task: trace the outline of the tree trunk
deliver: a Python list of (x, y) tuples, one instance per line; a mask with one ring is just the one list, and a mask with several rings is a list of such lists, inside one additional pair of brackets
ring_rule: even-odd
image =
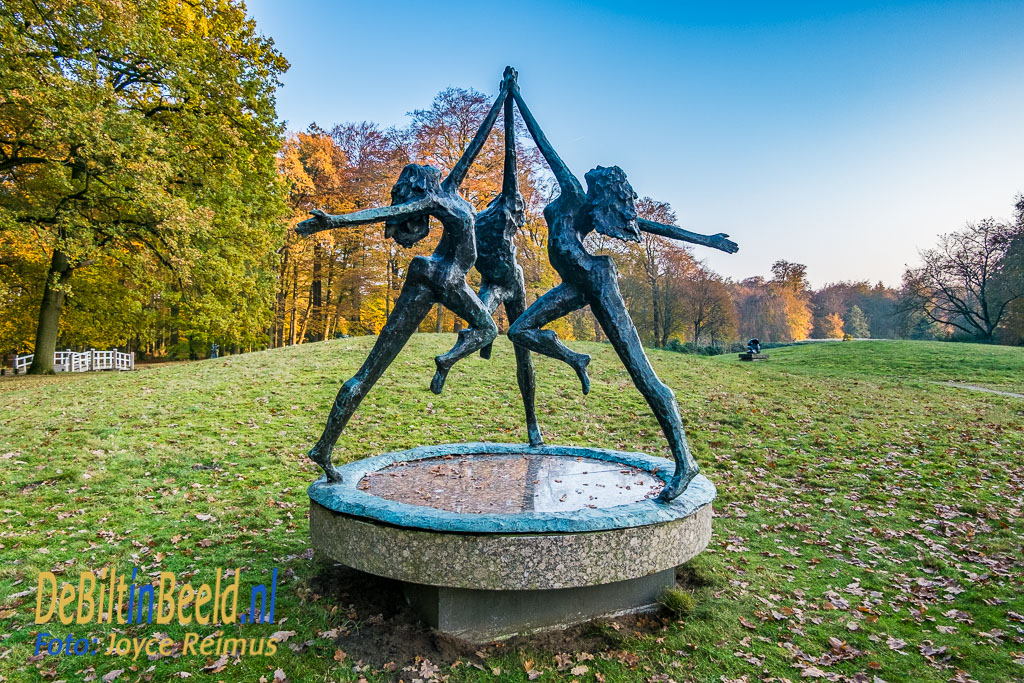
[(444, 308), (439, 302), (437, 305), (437, 314), (435, 330), (436, 333), (441, 333), (443, 328), (443, 318)]
[[(323, 330), (320, 324), (322, 320), (323, 289), (322, 276), (322, 259), (323, 248), (319, 242), (314, 242), (312, 280), (310, 287), (310, 306), (312, 313), (312, 337), (315, 342), (324, 340)], [(305, 330), (309, 322), (308, 318), (304, 323), (303, 328)]]
[(52, 256), (40, 308), (34, 351), (33, 361), (27, 371), (28, 374), (54, 374), (54, 356), (59, 328), (59, 322), (66, 295), (63, 287), (71, 276), (73, 271), (66, 254), (55, 249)]
[(297, 343), (301, 344), (305, 342), (306, 334), (309, 322), (311, 318), (311, 312), (313, 308), (313, 303), (312, 298), (310, 298), (304, 315), (303, 316), (300, 331), (298, 335)]
[(170, 323), (172, 326), (169, 331), (169, 344), (172, 351), (179, 341), (179, 330), (177, 326), (177, 321), (179, 313), (179, 309), (177, 305), (173, 305), (170, 310)]
[(290, 319), (289, 338), (289, 344), (293, 346), (296, 342), (297, 297), (298, 279), (298, 266), (296, 262), (293, 266), (293, 273), (291, 297), (291, 305), (292, 307)]
[[(660, 304), (657, 283), (653, 278), (649, 278), (649, 282), (651, 291), (651, 295), (653, 319), (653, 336), (656, 345), (664, 336), (662, 332)], [(660, 346), (664, 346), (663, 342)]]
[(286, 247), (283, 251), (280, 271), (278, 283), (278, 289), (275, 306), (274, 325), (274, 330), (272, 340), (272, 347), (284, 346), (284, 333), (287, 303), (287, 272), (289, 264), (289, 249)]
[(322, 318), (323, 332), (322, 339), (325, 340), (329, 339), (331, 335), (332, 312), (333, 308), (331, 304), (333, 294), (334, 276), (334, 257), (333, 250), (328, 250), (327, 267), (327, 274), (325, 290), (323, 295)]

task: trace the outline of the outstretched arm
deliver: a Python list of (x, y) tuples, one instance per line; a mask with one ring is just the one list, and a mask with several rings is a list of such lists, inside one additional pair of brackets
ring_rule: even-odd
[(331, 215), (317, 209), (311, 211), (312, 216), (296, 225), (296, 232), (302, 235), (308, 235), (325, 230), (336, 228), (359, 225), (383, 221), (390, 219), (410, 219), (429, 212), (436, 208), (433, 200), (429, 198), (424, 198), (415, 201), (389, 206), (373, 208), (342, 215)]
[(482, 149), (492, 129), (502, 105), (515, 78), (515, 71), (507, 67), (499, 94), (474, 137), (447, 177), (443, 180), (442, 187), (447, 190), (458, 189), (463, 181), (476, 157)]
[(519, 91), (518, 84), (514, 84), (512, 90), (513, 95), (529, 131), (556, 178), (563, 192), (573, 192), (584, 193), (582, 186), (558, 155), (539, 126), (536, 120), (523, 100)]
[(720, 233), (709, 236), (691, 232), (678, 227), (639, 218), (638, 223), (639, 229), (646, 232), (678, 240), (718, 249), (727, 253), (735, 253), (738, 249), (738, 245), (727, 238), (728, 234)]

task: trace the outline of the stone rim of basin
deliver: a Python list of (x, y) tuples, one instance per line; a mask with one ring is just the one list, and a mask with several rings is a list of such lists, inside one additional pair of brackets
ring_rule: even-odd
[[(682, 495), (668, 504), (654, 497), (673, 472), (673, 461), (646, 454), (585, 447), (553, 445), (534, 447), (522, 444), (462, 443), (425, 446), (364, 459), (340, 467), (344, 481), (329, 484), (323, 476), (310, 486), (308, 492), (311, 499), (332, 511), (377, 522), (410, 528), (467, 533), (557, 533), (616, 529), (662, 523), (686, 517), (713, 500), (716, 494), (714, 485), (703, 475), (698, 475)], [(589, 491), (584, 493), (587, 499), (581, 506), (566, 496), (566, 500), (559, 500), (559, 489), (543, 492), (547, 497), (539, 509), (514, 509), (516, 505), (496, 505), (491, 513), (484, 504), (473, 511), (455, 511), (451, 500), (437, 507), (408, 502), (416, 497), (399, 493), (388, 497), (375, 494), (371, 482), (382, 472), (398, 472), (404, 463), (423, 468), (424, 463), (451, 464), (473, 461), (487, 465), (491, 458), (506, 462), (524, 458), (523, 468), (539, 462), (578, 464), (577, 470), (604, 462), (631, 476), (644, 476), (643, 496), (634, 491), (617, 497), (630, 502), (616, 503), (614, 495), (597, 498)], [(598, 499), (600, 506), (589, 502)]]

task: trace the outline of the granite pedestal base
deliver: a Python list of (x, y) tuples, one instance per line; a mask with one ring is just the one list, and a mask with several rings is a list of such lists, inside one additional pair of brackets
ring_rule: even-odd
[(659, 597), (675, 585), (675, 569), (671, 568), (647, 576), (599, 585), (547, 590), (477, 590), (405, 583), (403, 589), (406, 598), (428, 624), (439, 631), (476, 643), (502, 639), (514, 635), (566, 627), (603, 617), (611, 617), (657, 609)]
[(340, 468), (345, 481), (331, 484), (322, 479), (311, 486), (310, 530), (314, 547), (343, 565), (403, 582), (405, 594), (426, 622), (441, 632), (478, 643), (543, 629), (563, 627), (599, 617), (652, 609), (663, 592), (674, 584), (674, 569), (700, 553), (710, 541), (714, 485), (699, 474), (680, 498), (666, 504), (655, 497), (673, 469), (670, 461), (642, 454), (572, 447), (476, 443), (428, 447), (371, 458)]

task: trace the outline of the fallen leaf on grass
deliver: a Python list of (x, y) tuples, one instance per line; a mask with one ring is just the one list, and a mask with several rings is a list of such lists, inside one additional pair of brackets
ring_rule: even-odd
[(124, 669), (117, 669), (111, 671), (104, 675), (101, 679), (103, 683), (110, 683), (118, 678), (124, 673)]
[(296, 635), (296, 631), (278, 631), (271, 634), (270, 639), (274, 640), (278, 642), (285, 642), (291, 637)]
[(222, 671), (226, 668), (228, 661), (227, 655), (223, 655), (212, 663), (202, 668), (202, 671), (208, 673), (218, 673)]

